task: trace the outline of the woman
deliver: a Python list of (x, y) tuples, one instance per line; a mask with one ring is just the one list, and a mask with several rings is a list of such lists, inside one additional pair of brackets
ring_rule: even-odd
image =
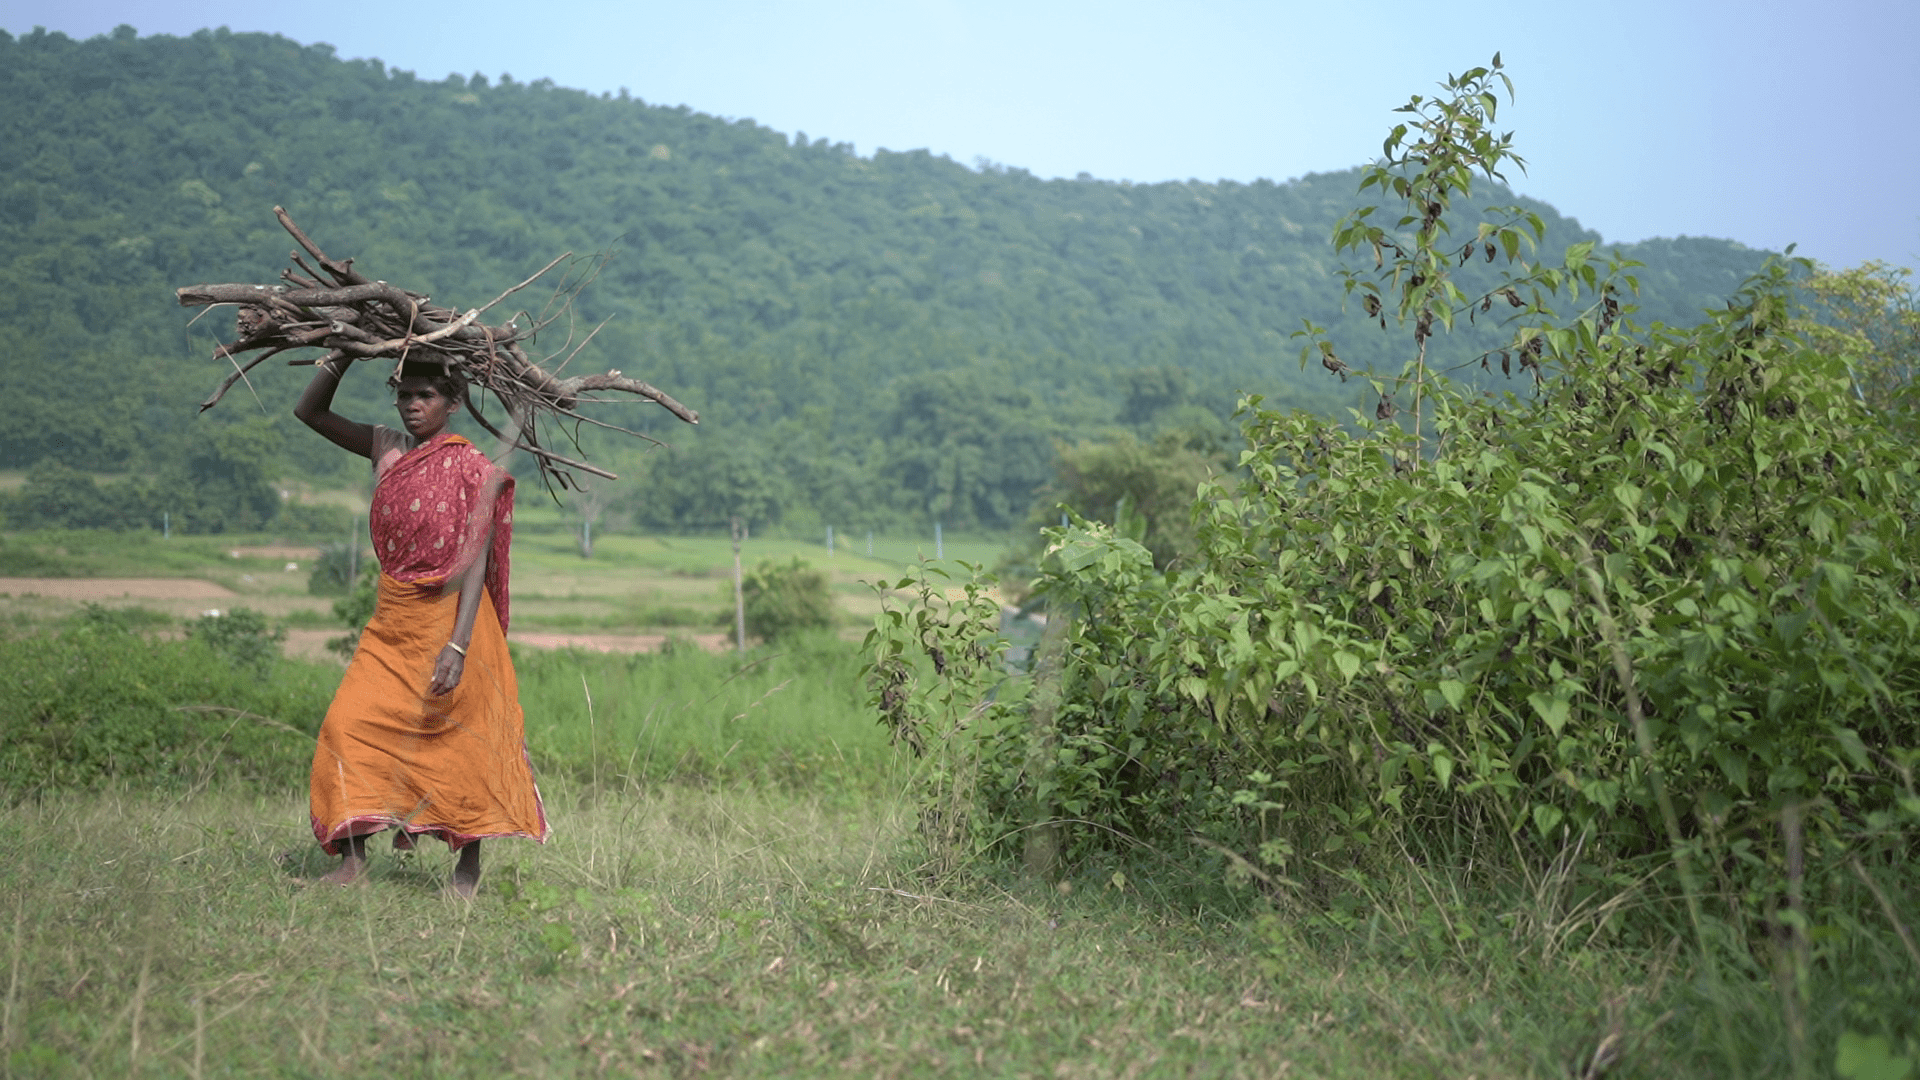
[(311, 815), (316, 837), (328, 853), (342, 855), (342, 863), (319, 881), (347, 886), (365, 880), (367, 836), (396, 827), (395, 848), (411, 848), (414, 834), (437, 835), (459, 854), (452, 880), (453, 893), (470, 898), (478, 886), (482, 838), (519, 835), (544, 842), (550, 832), (524, 746), (523, 717), (504, 636), (508, 617), (508, 555), (511, 539), (513, 481), (466, 438), (446, 430), (464, 395), (460, 378), (437, 362), (406, 361), (391, 381), (404, 431), (354, 422), (331, 412), (334, 391), (350, 359), (324, 362), (294, 409), (296, 417), (337, 445), (372, 461), (376, 482), (368, 523), (379, 563), (378, 602), (322, 726), (311, 774)]

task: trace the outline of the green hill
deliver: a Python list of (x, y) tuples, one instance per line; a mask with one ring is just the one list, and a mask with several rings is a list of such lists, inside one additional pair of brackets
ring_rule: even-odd
[[(355, 256), (361, 269), (461, 307), (483, 302), (562, 251), (615, 253), (580, 305), (583, 317), (611, 322), (577, 362), (646, 378), (702, 412), (698, 431), (634, 404), (617, 415), (672, 442), (670, 454), (599, 438), (588, 449), (634, 475), (632, 509), (652, 525), (703, 526), (742, 504), (763, 524), (1009, 526), (1051, 470), (1052, 445), (1124, 427), (1146, 432), (1195, 403), (1224, 416), (1241, 390), (1317, 411), (1346, 406), (1357, 389), (1300, 368), (1289, 335), (1306, 319), (1334, 326), (1351, 363), (1392, 362), (1358, 314), (1344, 315), (1328, 230), (1356, 202), (1353, 172), (1241, 184), (1044, 181), (1018, 169), (972, 170), (923, 151), (856, 156), (847, 145), (791, 138), (753, 123), (558, 88), (550, 81), (426, 80), (278, 37), (217, 31), (143, 38), (128, 29), (84, 42), (45, 32), (0, 40), (0, 321), (9, 350), (0, 370), (0, 466), (22, 468), (51, 455), (84, 469), (150, 471), (232, 426), (268, 433), (284, 453), (272, 468), (332, 477), (351, 467), (287, 415), (308, 370), (265, 365), (253, 382), (264, 410), (242, 389), (204, 417), (194, 408), (224, 373), (207, 353), (231, 328), (219, 312), (191, 329), (171, 290), (190, 282), (271, 280), (290, 246), (269, 210), (280, 203), (333, 254)], [(1648, 262), (1642, 319), (1690, 322), (1757, 266), (1763, 254), (1723, 241), (1683, 239), (1628, 245), (1621, 253)], [(342, 400), (365, 419), (380, 417), (379, 377), (361, 371)], [(1548, 251), (1596, 236), (1542, 204), (1528, 204), (1548, 221)]]

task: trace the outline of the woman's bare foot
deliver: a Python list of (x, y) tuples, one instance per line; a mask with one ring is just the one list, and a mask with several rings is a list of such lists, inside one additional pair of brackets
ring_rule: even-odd
[(342, 845), (342, 859), (340, 865), (328, 873), (316, 879), (314, 883), (347, 886), (365, 884), (368, 862), (365, 850), (366, 836), (355, 836), (346, 839)]
[(367, 860), (345, 856), (339, 867), (316, 879), (314, 883), (349, 886), (365, 884)]
[(475, 840), (460, 849), (458, 860), (454, 869), (450, 888), (454, 896), (469, 900), (475, 896), (480, 875), (480, 851), (481, 841)]

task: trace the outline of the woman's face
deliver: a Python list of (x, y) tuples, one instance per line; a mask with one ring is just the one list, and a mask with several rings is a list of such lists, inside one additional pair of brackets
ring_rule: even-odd
[(400, 417), (408, 433), (417, 439), (431, 438), (444, 430), (451, 415), (459, 409), (459, 402), (444, 396), (430, 379), (418, 377), (404, 377), (395, 384), (395, 404)]

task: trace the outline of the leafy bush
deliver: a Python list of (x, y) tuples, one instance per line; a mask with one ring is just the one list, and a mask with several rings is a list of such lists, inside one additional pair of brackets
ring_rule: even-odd
[(332, 613), (346, 625), (347, 631), (343, 636), (328, 640), (325, 647), (341, 656), (350, 658), (357, 648), (359, 636), (371, 619), (377, 605), (378, 589), (378, 574), (364, 569), (352, 591), (332, 604)]
[(98, 608), (61, 629), (0, 639), (0, 797), (17, 798), (63, 789), (89, 788), (112, 781), (166, 786), (218, 782), (265, 789), (284, 789), (302, 784), (311, 762), (313, 740), (338, 680), (337, 669), (288, 661), (276, 666), (270, 679), (236, 663), (203, 640), (154, 641), (134, 632), (144, 620)]
[[(1809, 965), (1855, 962), (1869, 953), (1860, 905), (1879, 905), (1897, 928), (1896, 896), (1919, 830), (1920, 467), (1898, 428), (1860, 402), (1843, 358), (1816, 352), (1796, 333), (1796, 263), (1773, 263), (1706, 323), (1689, 330), (1633, 327), (1624, 265), (1601, 269), (1583, 244), (1552, 264), (1519, 258), (1538, 231), (1521, 210), (1462, 226), (1449, 217), (1475, 171), (1493, 175), (1512, 150), (1490, 131), (1493, 71), (1478, 69), (1449, 84), (1451, 98), (1416, 99), (1364, 183), (1406, 199), (1394, 230), (1359, 210), (1336, 233), (1336, 246), (1379, 259), (1347, 282), (1366, 310), (1413, 333), (1400, 371), (1356, 372), (1313, 326), (1304, 356), (1370, 388), (1376, 407), (1343, 423), (1244, 404), (1244, 483), (1211, 483), (1194, 509), (1200, 550), (1186, 570), (1159, 572), (1143, 546), (1100, 525), (1053, 530), (1037, 587), (1061, 622), (1060, 661), (1028, 698), (964, 748), (977, 757), (976, 848), (1051, 824), (1074, 860), (1132, 846), (1232, 852), (1231, 865), (1330, 918), (1386, 864), (1405, 857), (1467, 866), (1517, 860), (1532, 875), (1568, 859), (1616, 883), (1644, 879), (1657, 899), (1640, 929), (1663, 935), (1667, 911), (1684, 908), (1704, 958), (1803, 987)], [(1515, 313), (1511, 343), (1481, 361), (1527, 380), (1527, 395), (1473, 393), (1428, 368), (1428, 339), (1496, 308)], [(1868, 1016), (1906, 1038), (1920, 1005), (1911, 974), (1878, 984)], [(878, 640), (903, 652), (949, 649), (961, 631), (882, 621)], [(1468, 258), (1508, 259), (1518, 271), (1485, 293), (1462, 294), (1449, 269)], [(899, 686), (879, 666), (869, 688), (897, 729)], [(1731, 922), (1710, 934), (1700, 897), (1711, 889)], [(1583, 305), (1562, 321), (1547, 306), (1555, 295)], [(952, 679), (906, 690), (951, 693)], [(1812, 910), (1830, 931), (1807, 934)]]
[(834, 620), (834, 609), (825, 573), (795, 556), (786, 562), (766, 558), (743, 576), (742, 599), (748, 632), (770, 643), (807, 631), (831, 628)]
[(1198, 425), (1194, 429), (1165, 431), (1151, 442), (1142, 442), (1127, 434), (1059, 449), (1056, 477), (1043, 492), (1028, 523), (1036, 528), (1056, 521), (1062, 507), (1087, 518), (1112, 522), (1125, 535), (1140, 542), (1153, 554), (1157, 567), (1166, 568), (1177, 558), (1190, 554), (1197, 547), (1190, 508), (1197, 486), (1232, 463), (1219, 451), (1212, 432)]
[(285, 628), (273, 626), (263, 615), (249, 608), (237, 607), (226, 612), (206, 615), (186, 622), (187, 637), (202, 642), (236, 666), (263, 676), (280, 655), (287, 633)]
[(313, 595), (340, 595), (351, 593), (356, 573), (370, 569), (364, 564), (372, 561), (370, 556), (356, 559), (346, 543), (322, 544), (319, 556), (314, 562), (308, 578), (308, 592)]
[(143, 478), (131, 478), (100, 484), (89, 474), (71, 467), (55, 458), (44, 458), (31, 468), (21, 489), (6, 500), (6, 521), (16, 529), (117, 529), (160, 527), (162, 502), (154, 483)]

